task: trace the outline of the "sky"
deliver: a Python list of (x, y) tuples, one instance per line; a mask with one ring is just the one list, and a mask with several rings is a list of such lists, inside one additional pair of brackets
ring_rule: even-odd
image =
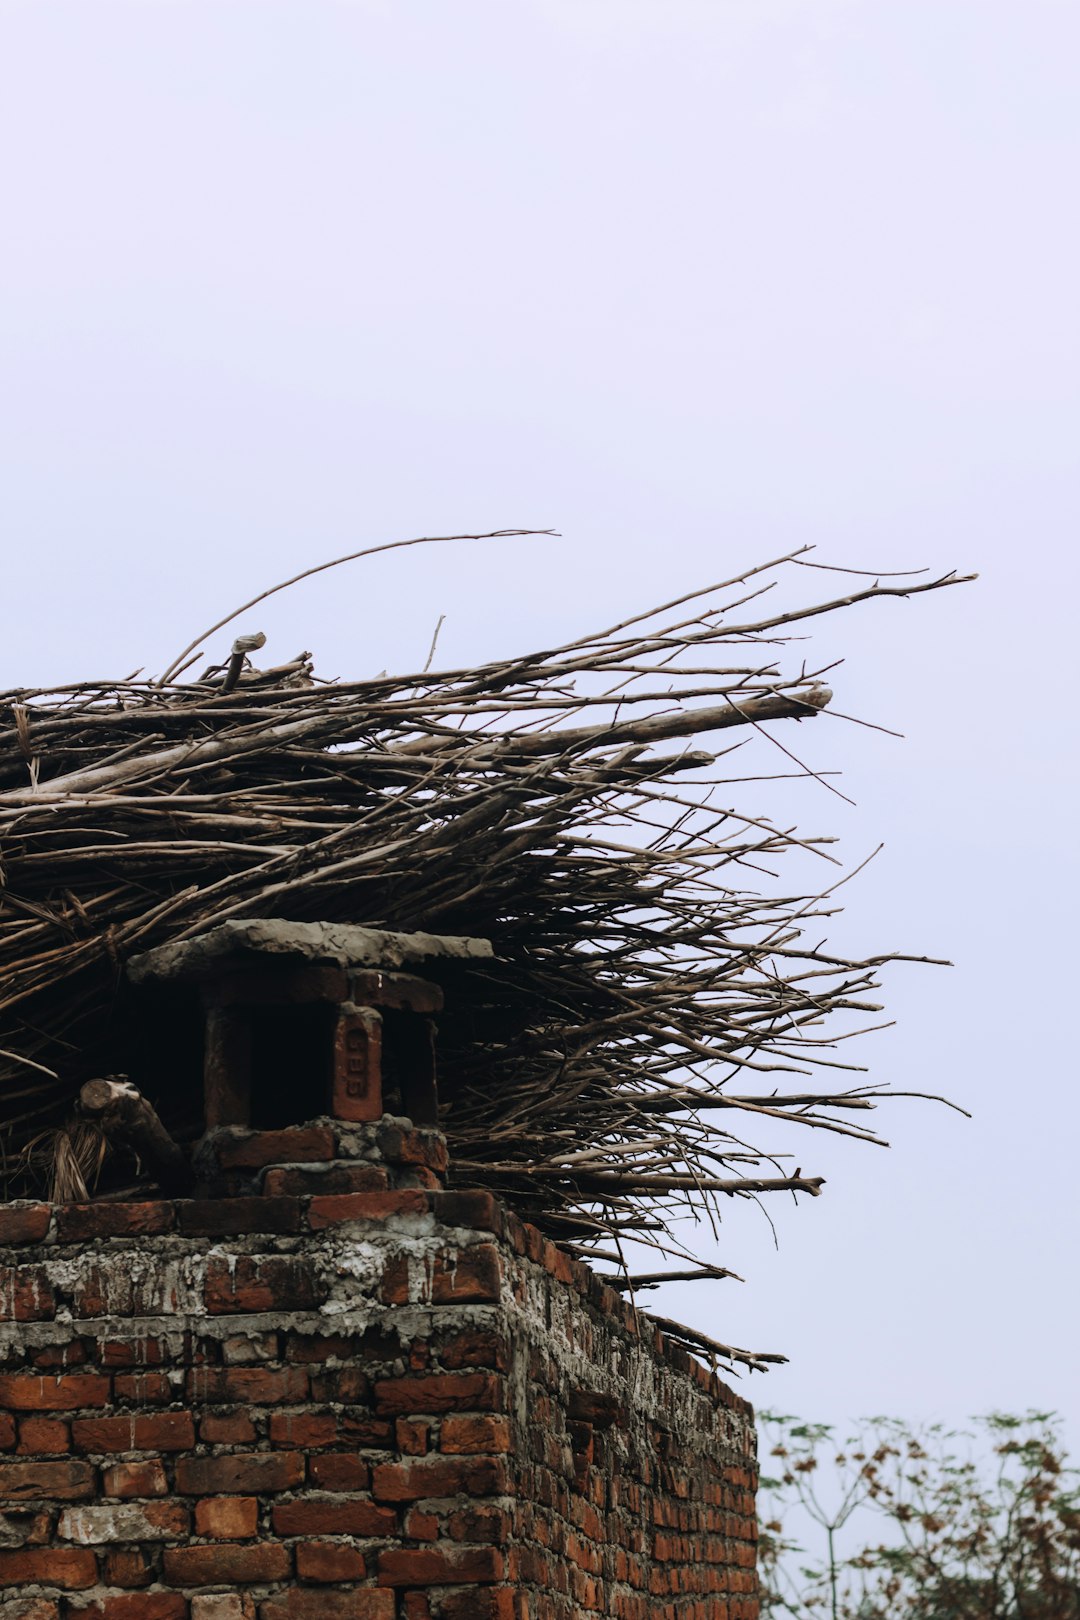
[(876, 1116), (892, 1150), (800, 1137), (803, 1170), (829, 1178), (821, 1199), (771, 1205), (780, 1245), (753, 1207), (731, 1210), (720, 1238), (688, 1237), (747, 1281), (663, 1288), (649, 1299), (725, 1341), (789, 1354), (790, 1365), (739, 1386), (759, 1403), (825, 1421), (884, 1411), (923, 1421), (1033, 1405), (1062, 1411), (1080, 1451), (1076, 1059), (1077, 741), (1073, 632), (1078, 596), (1080, 7), (1057, 0), (252, 0), (0, 0), (0, 526), (4, 600), (0, 688), (162, 669), (201, 629), (256, 592), (309, 565), (386, 539), (511, 527), (556, 528), (561, 539), (410, 550), (328, 573), (268, 602), (238, 627), (266, 631), (268, 662), (312, 649), (321, 674), (351, 677), (422, 664), (441, 613), (440, 659), (452, 665), (561, 641), (805, 543), (832, 565), (979, 572), (979, 583), (909, 602), (870, 604), (814, 626), (813, 658), (841, 657), (836, 706), (904, 732), (904, 740), (823, 718), (799, 729), (799, 747), (816, 769), (839, 768), (854, 806), (800, 782), (780, 806), (806, 831), (835, 833), (850, 864), (885, 846), (847, 893), (844, 942), (948, 956), (953, 969), (899, 968), (888, 975), (889, 1028), (863, 1048), (875, 1081), (950, 1095), (974, 1116), (899, 1100)]

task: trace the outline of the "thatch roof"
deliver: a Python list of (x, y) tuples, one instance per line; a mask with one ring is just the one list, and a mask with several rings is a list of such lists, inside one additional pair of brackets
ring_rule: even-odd
[[(820, 943), (842, 871), (834, 865), (816, 892), (789, 892), (765, 871), (791, 850), (824, 852), (825, 843), (758, 815), (738, 742), (783, 731), (779, 771), (801, 775), (797, 732), (831, 701), (822, 670), (783, 664), (785, 638), (816, 615), (956, 584), (958, 578), (860, 580), (849, 594), (770, 614), (770, 586), (809, 563), (803, 550), (569, 644), (474, 667), (322, 684), (308, 655), (260, 673), (242, 654), (190, 681), (133, 679), (0, 694), (0, 1113), (11, 1192), (20, 1190), (16, 1156), (34, 1134), (63, 1121), (80, 1082), (117, 1066), (124, 961), (162, 942), (190, 938), (230, 918), (282, 917), (490, 938), (498, 960), (462, 964), (440, 1032), (440, 1093), (457, 1177), (492, 1186), (562, 1239), (586, 1247), (638, 1236), (680, 1253), (668, 1223), (673, 1212), (778, 1190), (815, 1194), (821, 1184), (750, 1146), (746, 1133), (776, 1120), (874, 1140), (864, 1121), (880, 1090), (860, 1082), (836, 1043), (878, 1016), (878, 973), (894, 952), (850, 961)], [(157, 1099), (166, 1118), (184, 1111), (168, 1094)]]

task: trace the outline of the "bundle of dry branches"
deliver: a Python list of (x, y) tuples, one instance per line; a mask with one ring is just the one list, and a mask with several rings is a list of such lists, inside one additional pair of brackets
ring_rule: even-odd
[(889, 952), (851, 961), (818, 945), (837, 882), (814, 894), (778, 892), (760, 873), (788, 851), (822, 851), (824, 843), (732, 805), (728, 789), (756, 779), (729, 761), (740, 740), (768, 738), (781, 774), (810, 775), (765, 723), (813, 718), (831, 701), (824, 670), (780, 668), (791, 626), (856, 603), (938, 589), (959, 579), (876, 578), (835, 599), (769, 612), (769, 594), (780, 576), (809, 566), (805, 548), (568, 645), (472, 668), (320, 684), (307, 654), (262, 673), (248, 666), (257, 636), (200, 678), (181, 683), (177, 663), (162, 677), (0, 695), (0, 1068), (8, 1160), (32, 1134), (59, 1121), (82, 1080), (116, 1068), (113, 1009), (127, 956), (233, 918), (272, 916), (488, 936), (498, 962), (462, 970), (440, 1032), (440, 1093), (457, 1178), (494, 1187), (563, 1241), (619, 1261), (623, 1234), (678, 1253), (672, 1216), (778, 1190), (816, 1194), (821, 1180), (790, 1172), (742, 1138), (748, 1126), (776, 1120), (877, 1140), (849, 1116), (870, 1109), (880, 1091), (848, 1084), (837, 1044), (880, 1010), (872, 995)]

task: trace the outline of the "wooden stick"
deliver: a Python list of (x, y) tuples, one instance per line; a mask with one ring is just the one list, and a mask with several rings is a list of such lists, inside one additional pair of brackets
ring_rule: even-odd
[(113, 1146), (125, 1148), (136, 1154), (157, 1182), (167, 1196), (186, 1196), (194, 1184), (193, 1172), (184, 1151), (168, 1133), (151, 1104), (125, 1077), (110, 1077), (87, 1082), (80, 1090), (77, 1111), (83, 1118), (97, 1124)]

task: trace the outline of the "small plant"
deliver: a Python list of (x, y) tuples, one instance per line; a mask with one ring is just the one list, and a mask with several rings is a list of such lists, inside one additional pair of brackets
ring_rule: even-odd
[[(765, 1465), (762, 1478), (760, 1563), (763, 1616), (849, 1620), (1080, 1620), (1080, 1472), (1068, 1464), (1057, 1417), (1031, 1410), (1022, 1416), (994, 1413), (976, 1420), (972, 1430), (952, 1431), (938, 1424), (920, 1429), (895, 1418), (871, 1418), (840, 1444), (832, 1427), (769, 1413), (761, 1417)], [(816, 1535), (817, 1555), (801, 1544)]]

